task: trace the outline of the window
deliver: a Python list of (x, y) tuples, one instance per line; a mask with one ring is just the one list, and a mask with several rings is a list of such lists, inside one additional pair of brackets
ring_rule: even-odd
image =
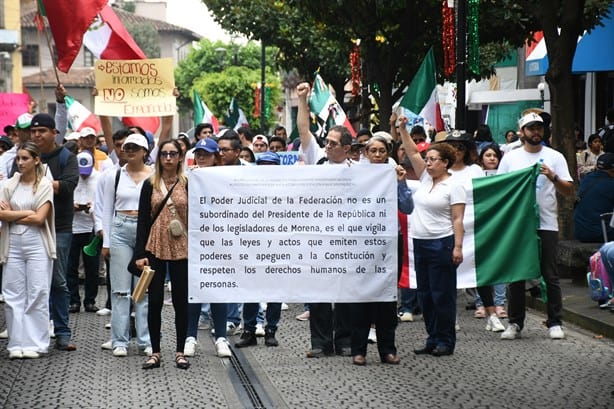
[(38, 45), (34, 44), (29, 44), (22, 48), (22, 57), (24, 66), (38, 66), (39, 62), (39, 49)]
[(84, 53), (84, 66), (87, 67), (93, 67), (94, 65), (95, 58), (92, 52), (90, 51), (86, 48), (83, 49)]

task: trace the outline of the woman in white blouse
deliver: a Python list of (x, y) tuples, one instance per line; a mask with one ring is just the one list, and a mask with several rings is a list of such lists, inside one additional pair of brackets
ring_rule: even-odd
[[(140, 193), (143, 183), (152, 173), (152, 169), (146, 165), (149, 145), (147, 140), (142, 134), (130, 134), (121, 146), (127, 162), (117, 173), (110, 172), (104, 175), (110, 180), (105, 180), (103, 215), (103, 228), (104, 232), (102, 254), (110, 259), (111, 302), (113, 307), (111, 323), (111, 335), (113, 355), (119, 357), (127, 356), (130, 334), (130, 312), (132, 288), (136, 285), (138, 278), (130, 273), (127, 268), (132, 258), (135, 245)], [(148, 300), (146, 296), (141, 302), (135, 304), (135, 323), (137, 335), (136, 344), (142, 354), (151, 355), (151, 345), (147, 322)]]
[(48, 352), (49, 342), (49, 294), (51, 283), (53, 259), (55, 259), (55, 234), (53, 210), (53, 189), (51, 181), (44, 176), (45, 169), (41, 161), (39, 148), (33, 142), (26, 142), (19, 149), (15, 158), (18, 168), (18, 173), (5, 183), (0, 194), (0, 219), (2, 223), (0, 238), (0, 263), (5, 264), (2, 286), (6, 304), (5, 308), (9, 340), (8, 346), (9, 358), (13, 359), (26, 358), (36, 358)]

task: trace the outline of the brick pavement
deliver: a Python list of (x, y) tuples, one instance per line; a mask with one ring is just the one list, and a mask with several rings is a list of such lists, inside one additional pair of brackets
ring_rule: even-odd
[[(308, 323), (296, 321), (293, 317), (303, 310), (301, 305), (291, 305), (290, 310), (283, 312), (278, 337), (281, 344), (279, 348), (266, 348), (261, 339), (258, 346), (244, 349), (237, 353), (249, 362), (248, 373), (264, 393), (269, 407), (290, 408), (542, 408), (614, 408), (614, 384), (609, 376), (613, 371), (614, 341), (596, 338), (594, 334), (569, 324), (566, 329), (567, 338), (558, 342), (547, 339), (542, 314), (529, 313), (522, 340), (501, 341), (498, 335), (484, 331), (485, 321), (474, 319), (471, 312), (459, 308), (460, 330), (456, 353), (450, 357), (414, 356), (412, 349), (423, 344), (425, 333), (422, 321), (398, 324), (397, 343), (402, 361), (398, 367), (379, 364), (375, 346), (369, 346), (367, 367), (354, 367), (347, 358), (306, 359), (304, 353), (309, 347)], [(53, 351), (46, 357), (36, 360), (9, 360), (5, 340), (0, 340), (0, 408), (234, 408), (251, 407), (228, 360), (220, 360), (215, 355), (213, 343), (206, 331), (201, 331), (199, 349), (188, 372), (175, 369), (173, 359), (172, 307), (164, 307), (162, 350), (163, 360), (161, 369), (147, 371), (139, 368), (145, 357), (136, 355), (136, 348), (131, 346), (128, 358), (116, 358), (100, 348), (100, 344), (108, 339), (110, 331), (103, 328), (107, 318), (88, 313), (71, 314), (71, 323), (79, 349), (73, 353)], [(0, 327), (4, 328), (3, 304), (0, 304)], [(464, 306), (464, 298), (459, 296), (459, 305)]]

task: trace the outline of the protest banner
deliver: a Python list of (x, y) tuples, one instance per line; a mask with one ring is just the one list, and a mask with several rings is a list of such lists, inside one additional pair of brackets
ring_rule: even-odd
[(189, 302), (352, 302), (391, 301), (397, 299), (397, 240), (398, 236), (396, 175), (393, 167), (388, 165), (359, 165), (353, 166), (287, 166), (282, 173), (277, 166), (233, 166), (201, 168), (191, 171), (189, 177)]
[[(298, 162), (299, 162), (300, 159), (298, 151), (284, 151), (282, 152), (277, 152), (280, 158), (280, 165), (293, 165)], [(261, 154), (261, 153), (255, 153), (255, 155), (256, 161)]]
[(0, 129), (7, 125), (15, 125), (17, 117), (21, 114), (29, 112), (29, 103), (30, 99), (27, 94), (17, 93), (0, 93)]
[(173, 64), (170, 58), (161, 59), (133, 60), (95, 60), (95, 79), (98, 92), (95, 98), (95, 113), (99, 115), (127, 117), (143, 117), (173, 115), (176, 113), (176, 99), (173, 95), (174, 83)]

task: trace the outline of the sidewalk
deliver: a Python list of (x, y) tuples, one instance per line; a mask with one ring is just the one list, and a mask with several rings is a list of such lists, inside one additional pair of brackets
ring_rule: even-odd
[[(563, 322), (568, 322), (595, 333), (597, 337), (600, 335), (614, 340), (614, 313), (607, 310), (601, 310), (596, 302), (591, 300), (587, 283), (575, 283), (570, 279), (561, 279), (561, 287), (563, 298)], [(542, 300), (533, 298), (527, 294), (527, 306), (546, 313), (546, 307)]]

